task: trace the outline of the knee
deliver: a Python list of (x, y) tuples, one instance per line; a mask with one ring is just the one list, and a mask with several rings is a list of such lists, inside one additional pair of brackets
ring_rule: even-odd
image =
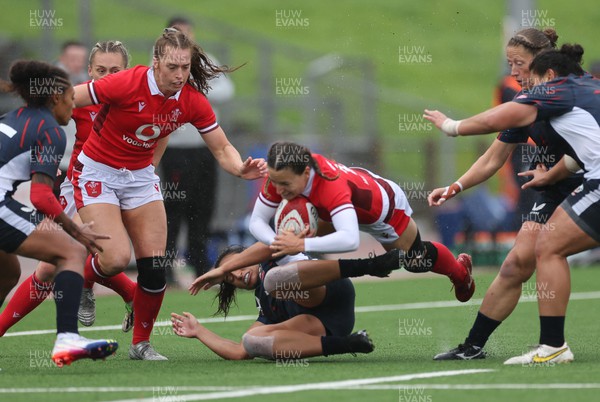
[(83, 245), (78, 242), (73, 241), (68, 243), (68, 246), (64, 248), (64, 257), (66, 266), (79, 266), (83, 267), (88, 254), (87, 249)]
[(53, 281), (54, 277), (56, 273), (56, 266), (47, 263), (41, 262), (38, 266), (35, 272), (35, 275), (38, 280), (42, 282), (48, 282)]
[(535, 263), (533, 262), (529, 264), (514, 257), (509, 254), (503, 263), (500, 270), (499, 275), (503, 280), (516, 284), (526, 283), (531, 277), (535, 270)]
[(110, 276), (118, 274), (124, 271), (130, 261), (131, 257), (129, 250), (125, 252), (118, 250), (111, 250), (108, 252), (104, 252), (98, 256), (98, 262), (101, 269), (103, 273)]
[(147, 257), (136, 260), (138, 271), (138, 276), (137, 283), (145, 290), (152, 293), (159, 293), (165, 290), (166, 286), (166, 259), (162, 256), (157, 256), (153, 257)]
[(266, 292), (271, 294), (279, 290), (299, 290), (301, 285), (299, 277), (297, 264), (293, 263), (282, 267), (276, 267), (269, 270), (266, 274), (263, 280), (263, 285)]
[(258, 357), (266, 359), (273, 359), (273, 350), (274, 336), (258, 336), (251, 334), (248, 332), (242, 336), (242, 344), (247, 354), (252, 357)]

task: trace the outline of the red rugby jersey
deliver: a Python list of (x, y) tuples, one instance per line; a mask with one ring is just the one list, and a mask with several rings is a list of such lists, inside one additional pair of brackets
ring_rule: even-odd
[(88, 90), (94, 104), (102, 104), (100, 111), (94, 120), (92, 132), (83, 147), (85, 154), (96, 161), (118, 169), (123, 168), (134, 170), (148, 167), (152, 162), (153, 154), (158, 140), (168, 135), (185, 123), (192, 123), (202, 135), (218, 128), (214, 112), (205, 95), (195, 90), (190, 84), (186, 84), (178, 93), (166, 99), (159, 90), (153, 74), (153, 70), (146, 66), (136, 67), (106, 76), (99, 80), (87, 84)]

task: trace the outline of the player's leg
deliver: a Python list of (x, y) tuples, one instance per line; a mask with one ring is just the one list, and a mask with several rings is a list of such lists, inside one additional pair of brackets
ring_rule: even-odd
[[(57, 269), (54, 265), (44, 262), (40, 262), (32, 275), (25, 279), (17, 289), (0, 316), (0, 336), (4, 335), (5, 332), (42, 303), (53, 290), (53, 279)], [(14, 273), (16, 267), (17, 273), (16, 278), (18, 281), (19, 264), (16, 255), (3, 253), (0, 252), (0, 262), (0, 266), (7, 267), (10, 271)]]
[(17, 284), (19, 280), (21, 271), (19, 262), (16, 256), (12, 255), (0, 250), (0, 268), (1, 266), (0, 275), (0, 307), (1, 307), (5, 299), (10, 292)]
[(56, 266), (56, 275), (54, 279), (54, 297), (56, 305), (57, 329), (57, 339), (52, 354), (52, 359), (60, 366), (82, 358), (103, 358), (115, 352), (118, 346), (116, 342), (111, 340), (89, 340), (80, 336), (77, 327), (77, 312), (83, 284), (83, 263), (87, 254), (86, 249), (62, 230), (59, 226), (49, 219), (44, 219), (40, 225), (23, 241), (15, 251), (16, 254), (31, 258), (42, 260)]
[(281, 323), (256, 327), (248, 331), (242, 338), (242, 343), (246, 351), (251, 356), (279, 360), (288, 360), (316, 356), (349, 353), (368, 353), (373, 350), (373, 346), (367, 334), (363, 331), (345, 336), (328, 336), (323, 324), (317, 317), (307, 314), (301, 314)]
[(522, 292), (522, 284), (530, 279), (535, 270), (535, 245), (541, 225), (535, 222), (528, 221), (523, 223), (521, 229), (517, 235), (514, 245), (503, 262), (499, 272), (487, 291), (474, 323), (465, 341), (457, 347), (447, 352), (438, 354), (433, 358), (437, 360), (468, 360), (485, 358), (484, 346), (491, 335), (496, 329), (512, 312), (518, 303)]
[(152, 360), (167, 360), (167, 358), (157, 353), (149, 343), (150, 335), (161, 306), (166, 287), (166, 277), (165, 273), (166, 267), (165, 255), (166, 241), (166, 214), (162, 200), (156, 200), (132, 209), (124, 210), (122, 214), (124, 222), (132, 242), (135, 254), (138, 271), (138, 277), (134, 300), (134, 318), (133, 339), (129, 354), (131, 359)]
[[(103, 240), (103, 247), (104, 251), (94, 255), (87, 256), (84, 271), (85, 279), (95, 282), (112, 289), (120, 295), (126, 303), (132, 301), (135, 285), (123, 272), (129, 263), (131, 254), (129, 237), (123, 223), (120, 207), (111, 203), (100, 203), (87, 205), (79, 209), (79, 216), (84, 223), (94, 222), (94, 231), (112, 236), (107, 240)], [(95, 307), (88, 309), (88, 315), (84, 317), (85, 325), (92, 325), (95, 319)]]
[(540, 232), (535, 247), (537, 269), (536, 282), (540, 320), (540, 330), (539, 347), (525, 354), (508, 359), (504, 364), (522, 364), (555, 363), (569, 362), (573, 360), (573, 354), (565, 341), (564, 330), (566, 311), (570, 295), (570, 272), (566, 257), (600, 245), (600, 206), (594, 204), (583, 206), (575, 212), (569, 197), (555, 212)]
[[(395, 210), (387, 226), (387, 239), (380, 236), (376, 237), (382, 244), (386, 250), (396, 248), (404, 251), (404, 266), (407, 271), (415, 273), (432, 272), (447, 276), (454, 285), (456, 298), (462, 302), (468, 301), (473, 295), (475, 288), (475, 283), (471, 275), (472, 265), (470, 256), (466, 254), (460, 254), (457, 259), (448, 248), (440, 243), (421, 240), (417, 226), (413, 219), (406, 216), (403, 210)], [(394, 237), (397, 237), (392, 243), (388, 239)], [(409, 223), (403, 223), (407, 218)]]
[(394, 249), (382, 255), (364, 259), (315, 260), (306, 260), (296, 261), (269, 269), (263, 280), (266, 292), (273, 293), (279, 290), (279, 293), (294, 293), (286, 291), (301, 291), (314, 289), (338, 279), (368, 275), (383, 277), (388, 275), (393, 270), (401, 268), (403, 253)]

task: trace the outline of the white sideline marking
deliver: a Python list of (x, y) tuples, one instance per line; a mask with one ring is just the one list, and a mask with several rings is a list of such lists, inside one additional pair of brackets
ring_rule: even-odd
[[(244, 397), (257, 395), (290, 393), (299, 391), (322, 390), (334, 390), (342, 388), (346, 389), (353, 386), (365, 385), (397, 381), (407, 381), (415, 379), (419, 379), (482, 373), (493, 372), (493, 369), (470, 369), (468, 370), (459, 370), (419, 373), (409, 374), (387, 377), (381, 377), (362, 379), (354, 379), (330, 382), (313, 383), (278, 386), (248, 388), (238, 390), (206, 393), (202, 394), (176, 395), (177, 401), (194, 401)], [(157, 398), (147, 398), (145, 399), (129, 399), (113, 401), (111, 402), (131, 402), (135, 401), (144, 402), (154, 402)]]
[(71, 387), (63, 388), (59, 387), (49, 388), (0, 388), (0, 394), (27, 393), (55, 393), (59, 392), (74, 393), (80, 393), (119, 392), (149, 392), (154, 391), (158, 388), (165, 390), (173, 389), (179, 391), (190, 391), (194, 392), (203, 391), (227, 391), (241, 388), (239, 387), (211, 386), (156, 386), (152, 387)]
[[(473, 299), (463, 304), (457, 301), (442, 301), (430, 302), (410, 303), (391, 305), (363, 306), (355, 307), (355, 313), (410, 310), (436, 308), (443, 308), (462, 307), (476, 305), (480, 305), (483, 299)], [(231, 316), (226, 319), (219, 317), (197, 319), (201, 323), (217, 323), (256, 320), (256, 315), (241, 315), (239, 316)], [(46, 334), (53, 334), (57, 331), (54, 328), (47, 330), (37, 330), (5, 333), (4, 337), (37, 335)], [(572, 293), (569, 300), (581, 300), (600, 299), (600, 290), (593, 292), (586, 292)], [(80, 327), (79, 332), (115, 330), (120, 330), (122, 325), (107, 325), (109, 326), (87, 327)], [(518, 303), (524, 303), (537, 302), (537, 297), (521, 297)], [(170, 321), (157, 321), (154, 326), (158, 327), (171, 326)]]
[(345, 389), (368, 390), (392, 390), (396, 389), (400, 390), (404, 389), (433, 390), (479, 390), (502, 389), (514, 390), (547, 389), (600, 389), (600, 383), (559, 383), (553, 384), (549, 383), (545, 384), (520, 384), (516, 383), (514, 384), (430, 384), (390, 385), (367, 385), (345, 388)]

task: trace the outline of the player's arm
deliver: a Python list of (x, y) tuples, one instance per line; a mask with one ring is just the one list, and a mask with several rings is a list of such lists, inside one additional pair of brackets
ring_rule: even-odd
[(90, 253), (95, 253), (103, 251), (102, 247), (96, 242), (100, 239), (109, 239), (111, 236), (99, 235), (89, 229), (92, 224), (79, 226), (63, 212), (63, 209), (53, 193), (53, 179), (45, 173), (33, 173), (31, 182), (30, 199), (34, 207), (39, 211), (59, 224), (65, 232), (86, 247)]
[(445, 133), (450, 136), (485, 134), (506, 130), (511, 128), (522, 127), (532, 124), (537, 119), (537, 108), (531, 105), (514, 102), (507, 102), (466, 119), (457, 121), (449, 118), (439, 111), (425, 110), (424, 117)]
[(460, 192), (475, 186), (487, 180), (495, 174), (504, 164), (518, 144), (512, 143), (506, 143), (496, 139), (486, 151), (456, 182), (449, 186), (442, 188), (437, 188), (430, 193), (428, 197), (429, 206), (438, 206)]
[(168, 144), (169, 138), (169, 136), (158, 139), (157, 146), (154, 150), (153, 159), (152, 165), (156, 168), (157, 168), (166, 150)]
[(190, 294), (195, 295), (202, 289), (206, 290), (215, 285), (222, 282), (227, 274), (236, 270), (258, 264), (271, 258), (271, 251), (269, 247), (261, 242), (257, 242), (240, 253), (233, 254), (224, 262), (219, 266), (198, 277), (189, 287)]
[(267, 171), (266, 163), (263, 158), (255, 159), (249, 157), (243, 162), (238, 151), (229, 141), (221, 128), (217, 128), (207, 133), (201, 135), (213, 155), (223, 169), (234, 176), (250, 180), (256, 179), (265, 176)]
[[(171, 312), (171, 319), (174, 333), (180, 336), (197, 339), (222, 358), (228, 360), (242, 360), (251, 359), (240, 342), (236, 342), (222, 337), (211, 331), (198, 322), (196, 318), (188, 312), (185, 312), (181, 315)], [(256, 327), (265, 325), (257, 321), (250, 326), (249, 330)]]
[(270, 205), (265, 204), (265, 202), (271, 202), (261, 195), (260, 194), (255, 203), (250, 219), (249, 226), (249, 230), (254, 237), (260, 242), (269, 245), (274, 241), (276, 233), (272, 228), (269, 223), (271, 219), (276, 213), (277, 204), (273, 203)]
[[(359, 248), (360, 238), (358, 223), (358, 219), (354, 207), (349, 207), (338, 212), (332, 216), (332, 222), (335, 232), (321, 237), (306, 238), (296, 235), (292, 232), (284, 232), (277, 235), (271, 245), (274, 258), (286, 255), (292, 255), (301, 252), (337, 253), (353, 251)], [(305, 229), (303, 234), (307, 233), (309, 229)]]
[(75, 102), (76, 107), (83, 107), (88, 106), (94, 104), (89, 92), (88, 88), (88, 84), (81, 84), (74, 87), (75, 95), (74, 104)]

